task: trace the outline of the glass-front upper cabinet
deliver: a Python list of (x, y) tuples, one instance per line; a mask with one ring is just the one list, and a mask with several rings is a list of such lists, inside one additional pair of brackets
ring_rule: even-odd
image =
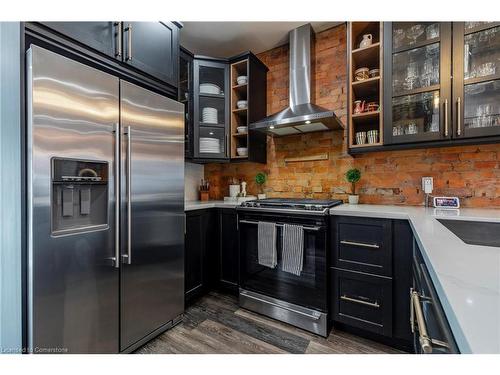
[(453, 102), (454, 138), (467, 138), (500, 135), (500, 22), (463, 22), (453, 24)]
[(384, 144), (410, 143), (445, 139), (451, 136), (451, 109), (450, 105), (451, 91), (451, 24), (436, 22), (390, 22), (384, 24), (384, 103), (388, 106), (384, 113)]
[(193, 56), (189, 53), (181, 49), (179, 60), (179, 75), (178, 96), (178, 100), (186, 106), (184, 112), (185, 122), (185, 157), (189, 159), (193, 157)]
[(227, 64), (220, 62), (208, 60), (201, 60), (195, 59), (194, 72), (194, 137), (194, 157), (198, 159), (208, 160), (215, 159), (219, 160), (228, 158), (229, 142), (229, 96), (230, 92), (229, 83), (229, 70)]

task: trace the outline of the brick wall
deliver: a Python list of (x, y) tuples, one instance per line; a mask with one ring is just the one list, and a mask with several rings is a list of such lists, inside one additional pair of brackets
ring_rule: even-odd
[[(353, 157), (348, 154), (345, 131), (340, 130), (268, 139), (268, 165), (254, 163), (208, 164), (205, 168), (205, 177), (212, 182), (211, 199), (219, 199), (228, 194), (228, 183), (231, 176), (247, 181), (249, 193), (258, 193), (254, 178), (256, 172), (263, 171), (269, 176), (264, 190), (269, 197), (284, 197), (345, 198), (351, 187), (344, 179), (345, 171), (352, 167), (360, 168), (363, 177), (358, 185), (361, 203), (420, 205), (424, 202), (421, 190), (421, 176), (434, 176), (434, 195), (460, 196), (463, 206), (476, 207), (500, 207), (500, 145), (464, 146), (369, 153)], [(346, 28), (342, 25), (316, 34), (315, 65), (315, 88), (313, 100), (317, 104), (333, 110), (340, 116), (342, 121), (346, 123), (347, 104), (346, 89)], [(288, 44), (262, 53), (258, 56), (269, 68), (268, 76), (267, 111), (270, 115), (288, 106)], [(330, 159), (322, 161), (285, 163), (284, 158), (313, 155), (327, 152)]]

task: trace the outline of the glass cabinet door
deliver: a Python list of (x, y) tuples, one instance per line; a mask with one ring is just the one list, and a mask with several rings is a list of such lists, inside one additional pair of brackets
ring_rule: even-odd
[(500, 135), (500, 22), (465, 22), (454, 24), (453, 46), (454, 56), (453, 77), (454, 75), (453, 98), (454, 138), (467, 138)]
[(228, 103), (229, 93), (228, 65), (224, 63), (209, 61), (195, 60), (195, 70), (194, 89), (195, 93), (194, 102), (194, 128), (195, 132), (194, 153), (195, 158), (210, 159), (224, 159), (228, 158), (229, 107)]
[(384, 115), (385, 131), (384, 142), (389, 144), (428, 141), (443, 139), (451, 136), (451, 123), (449, 101), (451, 90), (451, 67), (449, 62), (451, 54), (451, 27), (450, 23), (430, 22), (395, 22), (384, 24), (384, 101), (388, 107)]
[(192, 111), (193, 105), (192, 101), (193, 79), (192, 75), (193, 71), (193, 57), (181, 50), (179, 61), (179, 77), (178, 100), (186, 106), (184, 111), (185, 123), (185, 158), (193, 158), (193, 130)]

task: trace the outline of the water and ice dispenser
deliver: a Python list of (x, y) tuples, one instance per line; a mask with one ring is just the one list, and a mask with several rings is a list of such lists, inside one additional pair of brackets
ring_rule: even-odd
[(53, 158), (51, 165), (52, 200), (51, 204), (52, 212), (52, 235), (59, 235), (97, 230), (107, 228), (108, 224), (108, 162), (82, 160), (62, 158)]

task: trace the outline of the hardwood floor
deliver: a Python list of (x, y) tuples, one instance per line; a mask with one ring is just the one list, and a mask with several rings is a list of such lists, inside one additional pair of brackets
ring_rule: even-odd
[(182, 322), (136, 351), (136, 353), (149, 354), (269, 354), (289, 353), (296, 354), (302, 353), (311, 354), (385, 354), (402, 352), (384, 345), (340, 331), (332, 331), (328, 337), (324, 338), (275, 320), (239, 308), (236, 297), (212, 292), (187, 309)]

